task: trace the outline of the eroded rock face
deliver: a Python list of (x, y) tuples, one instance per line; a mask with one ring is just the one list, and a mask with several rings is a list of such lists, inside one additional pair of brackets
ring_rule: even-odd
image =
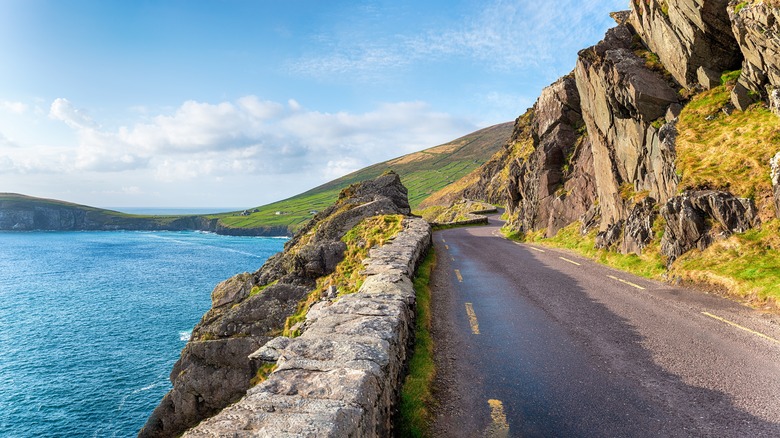
[(143, 437), (166, 437), (177, 436), (200, 421), (215, 414), (244, 395), (257, 371), (257, 363), (249, 359), (250, 354), (262, 346), (284, 327), (285, 319), (296, 311), (297, 306), (314, 288), (318, 277), (331, 273), (343, 258), (346, 246), (340, 239), (364, 218), (382, 214), (409, 214), (409, 207), (406, 190), (397, 174), (389, 173), (374, 180), (351, 186), (343, 191), (337, 203), (319, 214), (287, 243), (284, 251), (270, 258), (258, 272), (240, 274), (217, 285), (212, 294), (212, 307), (195, 327), (191, 338), (171, 372), (173, 387), (152, 414), (138, 436)]
[(633, 35), (627, 26), (619, 26), (608, 31), (603, 41), (595, 46), (580, 52), (575, 73), (577, 87), (581, 96), (582, 112), (592, 146), (594, 173), (601, 213), (600, 231), (605, 231), (611, 226), (627, 219), (630, 210), (619, 194), (622, 184), (630, 184), (636, 192), (646, 191), (651, 198), (664, 202), (675, 194), (678, 180), (674, 170), (676, 130), (673, 123), (667, 123), (660, 128), (653, 127), (653, 122), (663, 121), (670, 107), (678, 104), (679, 96), (673, 84), (660, 73), (647, 68), (644, 61), (631, 51)]
[(653, 238), (653, 224), (658, 213), (655, 208), (655, 200), (651, 198), (647, 198), (636, 204), (626, 220), (621, 250), (622, 253), (634, 253), (639, 255), (642, 251), (650, 242)]
[(567, 75), (545, 89), (530, 112), (530, 122), (523, 126), (513, 134), (513, 141), (527, 144), (531, 151), (528, 156), (514, 159), (509, 164), (507, 194), (508, 199), (507, 206), (509, 213), (516, 217), (514, 227), (525, 231), (546, 229), (548, 235), (554, 235), (561, 228), (578, 219), (591, 207), (595, 198), (595, 185), (592, 176), (592, 157), (589, 140), (584, 134), (584, 124), (582, 119), (579, 96), (573, 76)]
[(737, 198), (730, 194), (718, 191), (690, 191), (670, 199), (660, 211), (666, 222), (665, 232), (661, 242), (661, 252), (667, 256), (670, 264), (682, 254), (694, 248), (705, 250), (714, 240), (726, 238), (733, 233), (743, 232), (759, 224), (756, 208), (751, 199)]
[(648, 48), (657, 54), (663, 64), (678, 83), (689, 89), (693, 89), (699, 86), (708, 89), (720, 84), (720, 74), (725, 70), (734, 70), (738, 68), (742, 57), (733, 34), (727, 10), (728, 0), (633, 0), (631, 4), (631, 17), (630, 21)]
[(780, 25), (777, 20), (780, 16), (780, 7), (771, 5), (767, 2), (741, 2), (732, 0), (729, 5), (728, 10), (731, 19), (732, 29), (744, 58), (741, 74), (737, 85), (732, 93), (732, 102), (740, 109), (744, 109), (759, 98), (767, 99), (774, 111), (780, 115), (777, 90), (780, 86)]

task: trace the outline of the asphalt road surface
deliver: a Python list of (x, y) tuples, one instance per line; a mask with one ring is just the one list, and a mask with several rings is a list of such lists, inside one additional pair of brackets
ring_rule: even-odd
[(438, 262), (432, 278), (433, 326), (437, 366), (434, 432), (439, 437), (642, 437), (711, 436), (734, 437), (780, 437), (780, 317), (764, 314), (720, 297), (682, 289), (616, 271), (564, 251), (506, 241), (498, 231), (500, 224), (494, 216), (489, 226), (451, 229), (433, 233)]

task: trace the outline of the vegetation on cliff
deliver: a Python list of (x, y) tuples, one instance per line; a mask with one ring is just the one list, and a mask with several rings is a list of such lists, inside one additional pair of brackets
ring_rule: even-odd
[(409, 191), (409, 203), (414, 209), (425, 198), (434, 192), (459, 179), (481, 165), (506, 142), (512, 131), (511, 122), (485, 128), (448, 143), (370, 166), (288, 199), (252, 209), (248, 215), (231, 214), (218, 216), (221, 223), (230, 228), (243, 229), (261, 226), (286, 226), (292, 231), (298, 230), (307, 221), (313, 217), (315, 211), (320, 211), (337, 200), (339, 191), (356, 182), (374, 178), (391, 169), (400, 175), (402, 181)]

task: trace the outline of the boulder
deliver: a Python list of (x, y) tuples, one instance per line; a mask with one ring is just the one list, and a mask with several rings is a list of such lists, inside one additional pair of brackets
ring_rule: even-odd
[(628, 217), (625, 223), (623, 234), (623, 240), (621, 248), (621, 252), (625, 254), (630, 253), (641, 254), (643, 249), (647, 246), (654, 236), (652, 227), (657, 215), (655, 199), (648, 197), (635, 205)]
[(743, 232), (759, 224), (756, 208), (752, 200), (744, 198), (738, 198), (728, 193), (717, 191), (708, 190), (704, 191), (688, 191), (669, 200), (660, 211), (666, 222), (664, 233), (661, 243), (661, 252), (667, 256), (669, 265), (681, 255), (694, 248), (704, 250), (715, 240), (726, 238), (733, 233)]

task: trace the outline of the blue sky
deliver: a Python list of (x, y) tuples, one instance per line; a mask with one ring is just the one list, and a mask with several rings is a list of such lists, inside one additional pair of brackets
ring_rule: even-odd
[(573, 69), (577, 51), (597, 42), (613, 23), (607, 12), (628, 8), (626, 1), (567, 0), (542, 4), (527, 0), (373, 1), (236, 1), (0, 0), (0, 192), (15, 192), (100, 206), (197, 207), (249, 207), (285, 198), (372, 163), (440, 144), (485, 126), (512, 120), (532, 104), (542, 88)]

